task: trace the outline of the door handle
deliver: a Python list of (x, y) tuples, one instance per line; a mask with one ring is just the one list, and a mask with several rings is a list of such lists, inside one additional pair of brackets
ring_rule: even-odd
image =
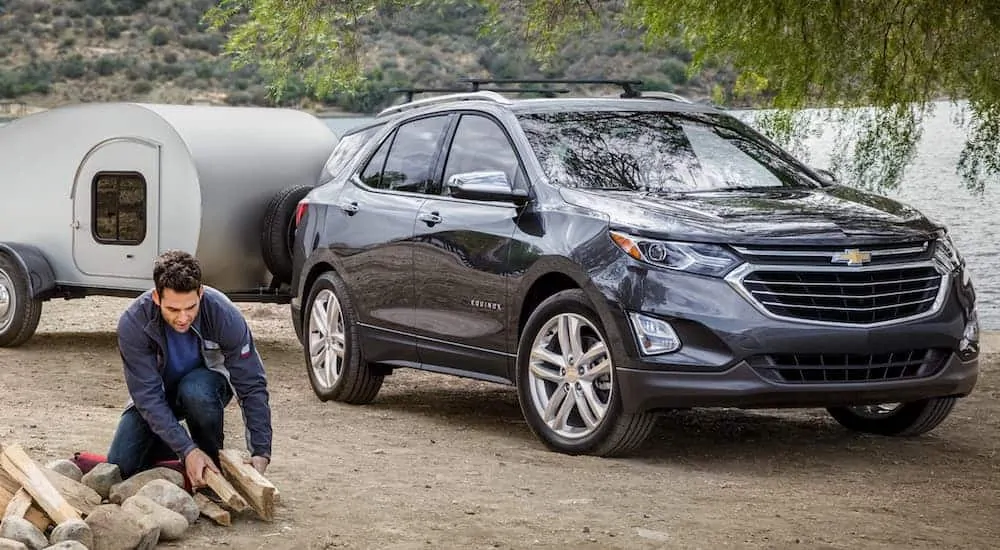
[(442, 217), (436, 212), (429, 213), (423, 213), (418, 215), (418, 219), (424, 222), (429, 226), (432, 226), (442, 222)]
[(360, 209), (357, 202), (352, 202), (348, 203), (341, 203), (340, 208), (349, 215), (352, 215), (358, 212)]

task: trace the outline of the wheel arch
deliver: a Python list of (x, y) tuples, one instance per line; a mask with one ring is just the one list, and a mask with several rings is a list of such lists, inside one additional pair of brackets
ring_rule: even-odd
[(56, 288), (56, 280), (54, 272), (49, 262), (40, 249), (33, 245), (21, 243), (0, 242), (0, 254), (6, 254), (16, 263), (27, 276), (29, 295), (36, 299), (47, 299)]

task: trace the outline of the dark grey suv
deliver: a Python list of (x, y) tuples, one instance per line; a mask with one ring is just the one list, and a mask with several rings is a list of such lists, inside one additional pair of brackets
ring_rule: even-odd
[(973, 287), (961, 257), (944, 229), (903, 204), (841, 185), (812, 170), (726, 112), (669, 95), (648, 96), (627, 89), (623, 97), (514, 99), (487, 90), (414, 101), (386, 110), (369, 124), (346, 135), (333, 153), (320, 183), (296, 210), (292, 318), (303, 344), (310, 382), (320, 399), (370, 403), (393, 368), (410, 367), (515, 386), (529, 428), (552, 450), (608, 456), (626, 453), (644, 442), (659, 410), (695, 407), (822, 407), (848, 429), (888, 435), (918, 435), (936, 427), (975, 385), (978, 373), (978, 328)]

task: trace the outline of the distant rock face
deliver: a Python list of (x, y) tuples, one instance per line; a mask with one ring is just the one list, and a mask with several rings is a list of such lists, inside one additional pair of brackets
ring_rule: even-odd
[(128, 498), (134, 495), (144, 486), (150, 482), (156, 480), (165, 480), (183, 490), (184, 484), (184, 478), (181, 473), (169, 468), (158, 467), (148, 470), (142, 471), (119, 483), (114, 485), (110, 489), (108, 499), (111, 503), (120, 505)]
[(93, 532), (94, 542), (93, 548), (99, 548), (103, 550), (150, 550), (155, 547), (159, 539), (159, 527), (144, 517), (135, 515), (114, 504), (105, 504), (95, 508), (87, 518), (86, 522)]
[(123, 482), (118, 465), (107, 463), (102, 463), (97, 465), (86, 474), (82, 476), (81, 482), (99, 494), (104, 499), (108, 499), (112, 487)]
[(71, 460), (63, 459), (52, 461), (46, 464), (46, 468), (61, 474), (75, 481), (80, 482), (83, 476), (83, 474), (79, 467)]
[(89, 548), (94, 547), (94, 540), (92, 531), (89, 525), (83, 520), (70, 520), (57, 525), (53, 530), (50, 536), (50, 542), (54, 544), (58, 543), (74, 541), (78, 542)]
[(23, 518), (11, 517), (0, 521), (0, 538), (19, 542), (30, 550), (41, 550), (48, 546), (48, 541), (43, 533), (28, 521)]

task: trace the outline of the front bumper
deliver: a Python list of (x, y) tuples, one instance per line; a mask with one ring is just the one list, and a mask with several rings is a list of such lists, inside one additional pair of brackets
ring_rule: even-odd
[(971, 392), (976, 383), (978, 375), (978, 359), (963, 362), (953, 353), (936, 375), (927, 378), (871, 382), (778, 383), (764, 378), (744, 360), (729, 369), (721, 372), (670, 372), (621, 368), (616, 369), (617, 382), (625, 410), (630, 413), (659, 409), (699, 407), (778, 408), (840, 406), (913, 401), (935, 397), (964, 396)]
[[(668, 408), (709, 407), (767, 408), (836, 406), (911, 401), (937, 397), (964, 396), (972, 391), (978, 379), (978, 352), (969, 350), (962, 336), (974, 312), (974, 297), (953, 280), (939, 308), (933, 314), (903, 322), (870, 327), (833, 326), (797, 322), (764, 314), (723, 280), (675, 274), (646, 268), (630, 262), (625, 279), (619, 278), (613, 286), (599, 286), (605, 298), (598, 308), (611, 341), (617, 381), (625, 411), (632, 412)], [(669, 322), (682, 343), (677, 352), (646, 356), (639, 352), (634, 329), (628, 320), (630, 310)], [(905, 374), (865, 368), (872, 363), (897, 364), (900, 359), (924, 353), (927, 349), (929, 359)], [(797, 367), (799, 358), (812, 358), (815, 365), (830, 361), (830, 370), (820, 368), (807, 373)], [(856, 370), (842, 377), (835, 362), (849, 355)], [(783, 356), (790, 377), (776, 375), (774, 359)]]

